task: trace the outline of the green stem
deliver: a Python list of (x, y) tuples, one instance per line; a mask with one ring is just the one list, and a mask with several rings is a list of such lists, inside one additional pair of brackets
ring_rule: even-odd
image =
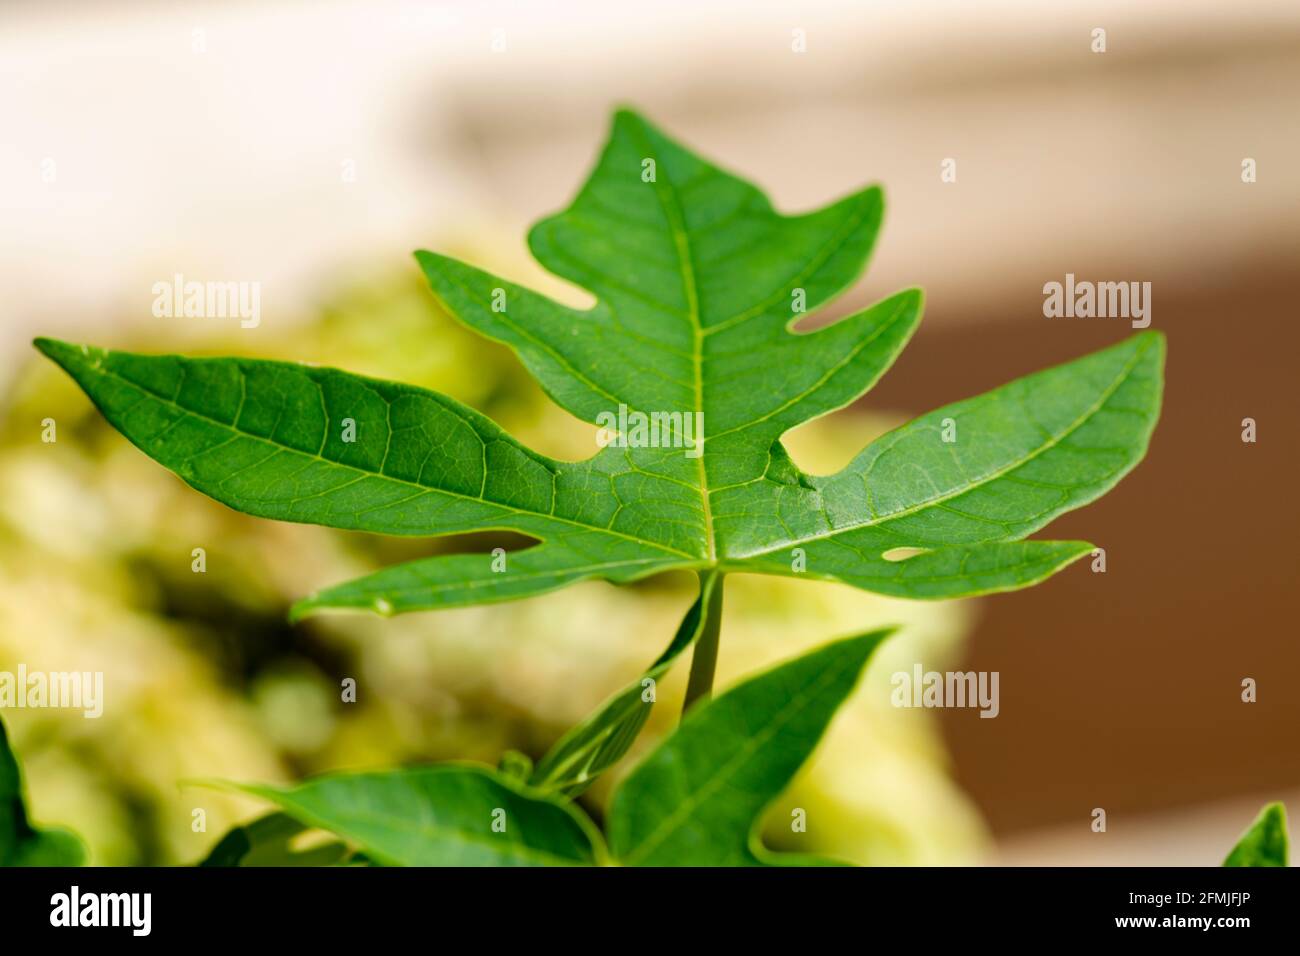
[(723, 576), (720, 572), (707, 572), (700, 575), (702, 594), (708, 575), (713, 577), (713, 587), (706, 606), (702, 609), (703, 615), (702, 630), (693, 650), (690, 671), (683, 709), (683, 715), (697, 703), (707, 699), (711, 693), (717, 661), (722, 610)]

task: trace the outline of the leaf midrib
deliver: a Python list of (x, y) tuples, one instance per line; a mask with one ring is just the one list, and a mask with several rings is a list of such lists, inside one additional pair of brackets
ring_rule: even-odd
[(687, 316), (692, 325), (693, 344), (692, 349), (693, 381), (696, 408), (701, 414), (701, 433), (695, 440), (701, 447), (701, 453), (696, 460), (707, 550), (707, 561), (714, 565), (717, 558), (709, 489), (705, 463), (707, 450), (707, 421), (704, 415), (703, 355), (704, 337), (692, 249), (675, 183), (669, 176), (661, 186), (658, 174), (661, 164), (661, 159), (646, 135), (644, 127), (637, 121), (635, 130), (644, 150), (655, 159), (655, 174), (652, 184), (670, 229), (682, 275), (683, 288), (687, 301)]

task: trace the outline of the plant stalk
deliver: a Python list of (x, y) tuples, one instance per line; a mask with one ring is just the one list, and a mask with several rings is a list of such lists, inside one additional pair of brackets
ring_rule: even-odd
[[(711, 693), (716, 669), (722, 611), (723, 575), (717, 572), (706, 572), (715, 577), (713, 589), (707, 604), (703, 609), (702, 630), (693, 650), (690, 670), (682, 714), (686, 713), (697, 703), (708, 699)], [(700, 576), (702, 593), (706, 576), (703, 572)]]

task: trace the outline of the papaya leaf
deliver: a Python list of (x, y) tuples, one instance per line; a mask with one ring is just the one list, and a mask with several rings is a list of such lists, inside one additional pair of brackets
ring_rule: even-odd
[(501, 564), (484, 554), (441, 555), (391, 567), (310, 596), (294, 608), (295, 617), (326, 608), (361, 608), (390, 613), (518, 599), (592, 577), (622, 583), (672, 569), (802, 575), (908, 598), (948, 598), (1019, 588), (1039, 582), (1092, 549), (1086, 542), (1023, 540), (1058, 515), (1100, 497), (1143, 457), (1160, 409), (1164, 345), (1159, 333), (1144, 332), (1116, 346), (923, 416), (875, 441), (835, 475), (811, 476), (793, 462), (780, 441), (787, 430), (857, 400), (888, 369), (920, 321), (922, 295), (911, 289), (812, 331), (794, 327), (860, 277), (874, 245), (884, 209), (881, 189), (871, 186), (809, 213), (783, 216), (756, 187), (691, 153), (634, 113), (619, 111), (598, 163), (570, 207), (533, 227), (528, 244), (539, 263), (595, 296), (592, 309), (575, 309), (446, 256), (420, 251), (416, 257), (441, 305), (467, 326), (513, 349), (551, 398), (581, 420), (600, 426), (602, 448), (583, 462), (559, 462), (528, 449), (483, 416), (438, 393), (334, 370), (247, 359), (136, 355), (41, 339), (35, 344), (78, 382), (113, 425), (144, 451), (199, 490), (239, 510), (265, 517), (398, 535), (432, 536), (483, 530), (510, 530), (538, 540)]
[(26, 811), (21, 772), (17, 759), (10, 746), (3, 721), (0, 721), (0, 866), (81, 866), (85, 861), (85, 849), (79, 838), (70, 832), (62, 829), (37, 829), (31, 824)]
[(249, 784), (230, 785), (273, 802), (283, 813), (305, 825), (326, 830), (360, 847), (368, 858), (385, 865), (460, 866), (593, 865), (603, 857), (602, 838), (577, 806), (527, 787), (482, 765), (440, 764), (435, 766), (388, 771), (329, 774), (286, 788)]
[(708, 574), (701, 579), (701, 593), (688, 612), (669, 646), (639, 680), (616, 693), (592, 715), (566, 733), (544, 756), (534, 771), (532, 783), (540, 788), (560, 791), (571, 797), (578, 795), (598, 776), (618, 761), (629, 749), (647, 720), (655, 700), (655, 686), (680, 655), (695, 644), (703, 631), (709, 616), (720, 613), (715, 603), (720, 596), (721, 584), (716, 574)]
[(817, 745), (837, 710), (853, 689), (866, 662), (892, 630), (886, 629), (833, 643), (762, 673), (687, 714), (677, 729), (634, 769), (613, 795), (606, 824), (610, 853), (622, 865), (675, 866), (810, 865), (834, 862), (801, 855), (773, 853), (762, 846), (756, 832), (764, 810), (780, 795)]
[(1281, 802), (1274, 802), (1266, 805), (1235, 846), (1223, 863), (1223, 867), (1284, 867), (1288, 865), (1288, 842), (1285, 807)]

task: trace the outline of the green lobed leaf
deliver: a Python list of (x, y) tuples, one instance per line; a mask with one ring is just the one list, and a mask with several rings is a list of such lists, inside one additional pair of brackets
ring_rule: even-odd
[(236, 788), (268, 799), (294, 820), (336, 834), (361, 848), (368, 857), (381, 864), (420, 866), (489, 866), (590, 865), (598, 862), (603, 851), (599, 835), (581, 810), (558, 798), (529, 788), (486, 767), (464, 764), (443, 764), (429, 767), (379, 772), (329, 774), (289, 788), (242, 784)]
[[(493, 573), (490, 555), (457, 555), (429, 559), (399, 568), (409, 587), (365, 594), (366, 606), (383, 612), (484, 602), (537, 593), (590, 576), (626, 581), (684, 561), (686, 554), (637, 538), (631, 508), (620, 520), (594, 490), (611, 480), (593, 465), (564, 466), (526, 450), (485, 417), (436, 393), (332, 370), (272, 361), (141, 356), (41, 340), (38, 347), (70, 372), (113, 425), (140, 448), (196, 488), (232, 507), (258, 516), (398, 535), (438, 534), (509, 528), (547, 541), (510, 558), (510, 573)], [(343, 442), (342, 421), (356, 421), (356, 442)], [(636, 498), (636, 476), (628, 476), (627, 494)]]
[(1224, 867), (1284, 867), (1288, 865), (1288, 842), (1285, 807), (1281, 802), (1275, 802), (1265, 805), (1255, 820), (1242, 836), (1223, 863)]
[(852, 691), (868, 658), (892, 631), (887, 629), (829, 644), (750, 679), (687, 714), (676, 731), (632, 771), (613, 796), (606, 821), (611, 856), (622, 865), (677, 866), (728, 866), (831, 862), (788, 854), (774, 854), (762, 847), (756, 832), (764, 810), (779, 796), (814, 749), (840, 705)]
[(721, 583), (715, 573), (701, 578), (701, 593), (688, 612), (670, 644), (639, 680), (616, 693), (594, 713), (563, 736), (540, 761), (533, 774), (532, 784), (543, 789), (560, 791), (571, 797), (581, 793), (595, 778), (615, 764), (628, 750), (647, 721), (654, 703), (653, 693), (647, 697), (647, 680), (651, 688), (662, 678), (681, 654), (694, 645), (703, 632), (710, 615), (719, 613), (716, 598), (720, 598)]
[(81, 866), (85, 861), (85, 849), (79, 838), (70, 832), (62, 829), (37, 829), (30, 824), (25, 805), (21, 772), (16, 756), (10, 746), (4, 724), (0, 719), (0, 866)]
[[(936, 410), (879, 438), (836, 475), (810, 480), (808, 488), (745, 492), (766, 499), (738, 504), (731, 534), (749, 561), (768, 573), (791, 574), (789, 555), (792, 546), (805, 550), (808, 576), (840, 581), (881, 593), (921, 598), (983, 593), (1034, 584), (1092, 549), (1087, 542), (1018, 541), (1059, 515), (1103, 494), (1142, 458), (1154, 426), (1161, 396), (1164, 339), (1156, 333), (1144, 333), (1088, 357), (1020, 379), (986, 394)], [(883, 556), (894, 548), (926, 549), (915, 557), (893, 562)], [(955, 424), (957, 441), (947, 443), (941, 438), (946, 420)], [(731, 505), (717, 519), (731, 523)], [(780, 546), (764, 543), (783, 536)]]
[[(295, 617), (332, 607), (398, 612), (507, 600), (549, 591), (589, 577), (623, 583), (673, 568), (811, 576), (906, 598), (947, 598), (1024, 587), (1044, 579), (1092, 549), (1086, 542), (1023, 540), (1056, 516), (1101, 496), (1143, 457), (1160, 409), (1164, 345), (1159, 333), (1144, 332), (1113, 347), (931, 413), (873, 442), (836, 475), (814, 476), (799, 470), (780, 441), (787, 430), (858, 399), (888, 369), (920, 321), (922, 294), (910, 289), (811, 332), (794, 325), (847, 289), (862, 274), (884, 213), (880, 188), (869, 187), (810, 213), (782, 216), (754, 186), (696, 156), (632, 112), (619, 111), (597, 165), (569, 208), (535, 225), (529, 244), (539, 263), (596, 296), (593, 309), (574, 309), (445, 255), (416, 253), (437, 299), (464, 324), (512, 348), (554, 401), (586, 422), (607, 425), (622, 413), (675, 416), (677, 448), (609, 445), (582, 462), (557, 462), (524, 447), (479, 413), (435, 392), (331, 370), (267, 361), (132, 355), (41, 339), (36, 345), (72, 375), (117, 429), (193, 486), (236, 509), (267, 517), (406, 536), (506, 529), (538, 539), (500, 569), (488, 555), (442, 555), (395, 566), (315, 594), (295, 606)], [(685, 426), (699, 414), (704, 442), (686, 441)], [(344, 442), (344, 420), (355, 422), (355, 442)], [(899, 549), (920, 552), (892, 561)]]

